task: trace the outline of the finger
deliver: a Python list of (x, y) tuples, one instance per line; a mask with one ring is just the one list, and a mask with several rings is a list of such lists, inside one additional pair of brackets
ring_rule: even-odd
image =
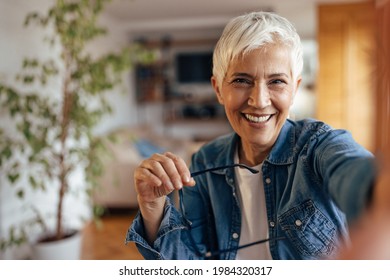
[(180, 157), (170, 152), (166, 152), (164, 155), (171, 159), (175, 165), (178, 172), (180, 176), (181, 183), (187, 186), (191, 186), (195, 185), (195, 182), (191, 176), (189, 169), (186, 164), (184, 160)]
[(169, 178), (170, 181), (175, 189), (181, 189), (183, 185), (181, 175), (179, 170), (183, 168), (182, 166), (178, 166), (177, 164), (182, 165), (184, 164), (184, 169), (185, 167), (186, 169), (184, 162), (179, 162), (176, 158), (172, 153), (168, 153), (168, 157), (166, 152), (165, 154), (161, 155), (162, 154), (155, 154), (153, 158), (160, 163), (165, 172)]
[(141, 183), (145, 183), (152, 186), (156, 186), (158, 187), (162, 185), (163, 184), (159, 177), (158, 177), (155, 175), (148, 169), (140, 166), (141, 167), (136, 168), (134, 174), (134, 179), (136, 184)]
[(155, 187), (161, 187), (165, 188), (169, 191), (172, 191), (174, 188), (169, 177), (160, 163), (161, 159), (160, 160), (161, 155), (156, 154), (152, 156), (152, 157), (141, 162), (140, 166), (137, 168), (137, 172), (134, 177), (141, 182), (147, 183), (149, 185)]
[(173, 186), (168, 184), (164, 184), (160, 179), (147, 169), (142, 167), (136, 168), (134, 179), (135, 177), (135, 187), (138, 195), (140, 195), (144, 200), (148, 201), (152, 201), (157, 197), (161, 197), (170, 193), (174, 190)]
[(174, 176), (175, 170), (177, 174), (177, 171), (174, 165), (171, 161), (171, 160), (164, 156), (160, 154), (154, 154), (149, 160), (145, 161), (144, 166), (147, 169), (162, 182), (162, 187), (169, 191), (173, 191), (174, 189), (173, 179), (175, 179), (171, 177)]

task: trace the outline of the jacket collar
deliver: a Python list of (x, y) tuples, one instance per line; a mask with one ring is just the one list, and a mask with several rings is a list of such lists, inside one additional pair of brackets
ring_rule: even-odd
[[(233, 133), (223, 136), (210, 143), (204, 151), (208, 155), (204, 158), (208, 162), (203, 162), (204, 166), (203, 168), (212, 168), (221, 166), (225, 166), (234, 164), (234, 155), (237, 146), (240, 140), (239, 134)], [(212, 171), (213, 173), (218, 174), (226, 174), (230, 175), (232, 170), (229, 168), (223, 169)]]
[[(283, 126), (277, 139), (270, 153), (265, 161), (277, 165), (292, 164), (295, 155), (294, 149), (296, 138), (296, 129), (294, 121), (287, 120)], [(240, 140), (239, 134), (234, 133), (224, 136), (223, 142), (225, 143), (223, 145), (219, 146), (217, 151), (213, 151), (215, 154), (214, 161), (207, 163), (207, 168), (209, 168), (226, 165), (230, 165), (234, 163), (234, 155), (237, 146)], [(226, 173), (226, 170), (219, 170), (214, 172), (217, 173), (222, 174)]]
[(277, 165), (292, 164), (294, 159), (295, 155), (294, 149), (297, 135), (296, 127), (296, 123), (290, 120), (286, 120), (285, 124), (284, 124), (274, 145), (270, 153), (266, 159), (269, 163)]

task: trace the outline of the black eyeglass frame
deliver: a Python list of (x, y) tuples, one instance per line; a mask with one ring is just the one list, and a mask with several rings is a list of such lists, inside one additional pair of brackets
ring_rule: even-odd
[[(276, 241), (281, 240), (286, 238), (284, 237), (279, 237), (264, 239), (228, 249), (224, 249), (215, 251), (209, 251), (203, 254), (199, 251), (197, 246), (193, 238), (191, 233), (189, 231), (190, 241), (198, 256), (202, 256), (208, 259), (219, 255), (225, 253), (236, 250), (238, 250), (252, 246), (270, 241)], [(233, 165), (228, 165), (211, 168), (193, 172), (191, 174), (191, 178), (208, 172), (225, 169), (238, 167), (247, 169), (249, 171), (254, 174), (260, 173), (259, 171), (244, 164), (231, 164)], [(181, 189), (178, 191), (179, 195), (179, 205), (182, 216), (185, 223), (191, 232), (191, 228), (192, 223), (186, 217), (185, 213), (185, 209), (183, 201), (183, 190)]]

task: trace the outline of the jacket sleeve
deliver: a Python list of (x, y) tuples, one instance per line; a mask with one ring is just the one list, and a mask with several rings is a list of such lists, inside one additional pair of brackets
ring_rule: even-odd
[(138, 212), (127, 233), (126, 240), (126, 244), (134, 241), (139, 251), (145, 259), (152, 260), (162, 260), (166, 259), (173, 260), (178, 260), (203, 259), (203, 255), (198, 254), (198, 251), (195, 250), (189, 236), (190, 232), (188, 227), (184, 221), (182, 215), (175, 207), (169, 198), (167, 196), (166, 204), (164, 210), (164, 216), (158, 232), (157, 238), (153, 244), (149, 244), (146, 240), (142, 216), (140, 212)]
[(370, 199), (376, 175), (376, 168), (373, 154), (360, 145), (354, 140), (349, 132), (344, 130), (330, 130), (313, 139), (315, 144), (313, 147), (315, 156), (314, 161), (315, 169), (318, 173), (328, 191), (340, 208), (346, 215), (349, 223), (357, 218), (366, 208)]

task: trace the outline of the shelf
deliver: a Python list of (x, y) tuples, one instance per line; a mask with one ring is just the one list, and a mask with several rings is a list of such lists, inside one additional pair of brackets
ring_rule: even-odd
[(217, 117), (219, 118), (203, 118), (205, 119), (197, 118), (182, 118), (175, 120), (169, 120), (165, 121), (166, 126), (175, 125), (190, 125), (188, 126), (197, 125), (206, 125), (204, 124), (211, 125), (224, 125), (229, 124), (227, 119), (222, 117)]
[(208, 141), (212, 140), (221, 135), (226, 134), (232, 132), (232, 128), (226, 118), (219, 118), (215, 119), (202, 120), (198, 119), (182, 119), (175, 121), (169, 121), (165, 123), (165, 127), (164, 132), (172, 137), (182, 138), (186, 138), (195, 141)]

